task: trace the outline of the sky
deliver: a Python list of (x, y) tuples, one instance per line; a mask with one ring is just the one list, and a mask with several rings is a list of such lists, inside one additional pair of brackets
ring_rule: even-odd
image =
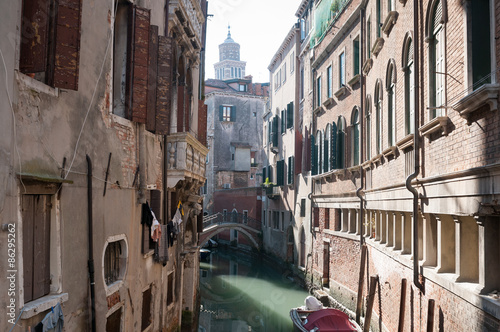
[(253, 75), (253, 82), (269, 82), (269, 72), (267, 68), (279, 47), (297, 19), (295, 14), (302, 0), (208, 0), (208, 14), (213, 16), (209, 17), (207, 25), (206, 60), (206, 78), (215, 78), (213, 65), (219, 61), (219, 51), (218, 47), (227, 37), (228, 25), (230, 25), (231, 36), (236, 43), (240, 44), (240, 60), (246, 61), (246, 75)]

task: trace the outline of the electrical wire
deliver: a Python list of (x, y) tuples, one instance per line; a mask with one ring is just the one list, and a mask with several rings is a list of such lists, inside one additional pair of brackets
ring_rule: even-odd
[[(17, 142), (17, 132), (16, 127), (17, 127), (15, 114), (12, 103), (12, 98), (11, 100), (10, 94), (8, 90), (8, 74), (7, 68), (3, 54), (3, 53), (0, 47), (0, 54), (4, 68), (5, 72), (5, 81), (6, 85), (5, 87), (13, 120), (13, 124), (14, 144), (14, 148), (17, 154), (19, 162), (19, 173), (22, 174), (22, 163)], [(25, 192), (26, 192), (26, 188), (23, 182), (21, 177), (20, 176), (20, 181), (23, 187)]]
[[(71, 162), (69, 166), (68, 171), (65, 175), (64, 179), (66, 179), (72, 167), (78, 151), (80, 139), (82, 134), (89, 114), (94, 100), (98, 85), (103, 73), (105, 63), (106, 63), (108, 53), (112, 40), (112, 32), (111, 28), (108, 32), (109, 37), (108, 38), (108, 42), (102, 64), (100, 70), (98, 78), (95, 85), (89, 105), (77, 140), (75, 144), (75, 148)], [(111, 26), (114, 26), (114, 23), (116, 16), (118, 5), (118, 0), (116, 3), (113, 17), (111, 22)]]

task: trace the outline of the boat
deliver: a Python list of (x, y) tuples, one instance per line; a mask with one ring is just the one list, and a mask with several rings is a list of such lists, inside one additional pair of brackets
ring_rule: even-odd
[(306, 306), (291, 309), (290, 314), (291, 319), (294, 325), (294, 331), (303, 332), (345, 332), (352, 331), (363, 332), (360, 326), (346, 314), (340, 310), (332, 308), (325, 308), (314, 296), (308, 296), (306, 299)]
[(211, 252), (210, 250), (206, 249), (202, 249), (204, 248), (200, 249), (200, 258), (202, 261), (206, 261), (209, 256), (210, 256)]

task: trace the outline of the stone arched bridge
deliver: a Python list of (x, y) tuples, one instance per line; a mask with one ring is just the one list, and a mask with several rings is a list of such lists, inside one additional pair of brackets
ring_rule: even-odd
[(199, 245), (200, 247), (207, 243), (209, 239), (221, 232), (227, 230), (236, 230), (240, 233), (245, 235), (256, 248), (260, 249), (262, 245), (261, 234), (261, 222), (246, 215), (234, 212), (226, 215), (219, 213), (208, 216), (204, 216), (203, 221), (203, 231), (199, 236)]

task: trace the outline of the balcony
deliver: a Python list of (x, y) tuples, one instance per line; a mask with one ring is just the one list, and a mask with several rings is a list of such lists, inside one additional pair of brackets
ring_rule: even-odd
[(192, 135), (189, 133), (183, 132), (169, 135), (167, 138), (167, 184), (168, 188), (172, 188), (176, 186), (178, 182), (188, 180), (198, 182), (202, 185), (205, 181), (206, 167), (206, 157), (209, 149), (202, 144)]
[(195, 0), (171, 0), (169, 6), (170, 6), (169, 13), (175, 15), (171, 16), (174, 20), (175, 26), (173, 29), (177, 32), (179, 38), (183, 40), (183, 44), (188, 47), (188, 52), (198, 53), (201, 49), (202, 31), (203, 25), (205, 21), (203, 10), (200, 5), (199, 1)]

